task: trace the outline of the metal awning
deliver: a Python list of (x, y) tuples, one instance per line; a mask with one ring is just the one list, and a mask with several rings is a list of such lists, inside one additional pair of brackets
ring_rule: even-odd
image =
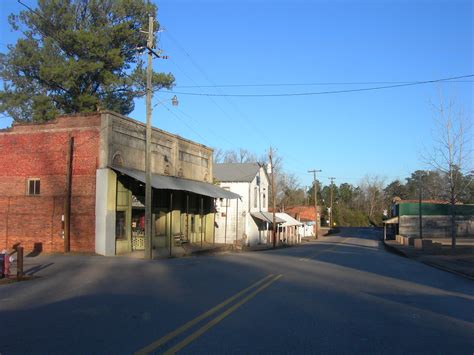
[[(251, 212), (251, 215), (254, 217), (266, 222), (272, 223), (273, 221), (273, 214), (270, 212)], [(275, 217), (275, 221), (277, 224), (279, 223), (283, 223), (286, 221), (276, 216)]]
[(394, 217), (393, 217), (382, 222), (385, 224), (397, 224), (399, 223), (398, 218), (398, 216)]
[[(212, 184), (203, 182), (170, 176), (152, 174), (151, 184), (153, 188), (158, 189), (181, 191), (186, 191), (201, 195), (217, 198), (235, 199), (240, 198), (240, 195), (221, 188)], [(145, 172), (138, 170), (112, 166), (110, 168), (117, 172), (121, 173), (141, 182), (145, 183)]]
[(285, 213), (276, 213), (276, 216), (284, 220), (285, 221), (282, 225), (283, 227), (298, 226), (302, 225), (304, 224), (300, 222), (289, 215)]

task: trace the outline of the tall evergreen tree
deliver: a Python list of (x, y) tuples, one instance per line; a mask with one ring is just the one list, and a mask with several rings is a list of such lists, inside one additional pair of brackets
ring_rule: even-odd
[[(152, 15), (156, 18), (157, 7), (146, 0), (38, 0), (37, 8), (25, 10), (16, 15), (10, 15), (9, 20), (13, 30), (23, 32), (23, 37), (14, 45), (8, 46), (8, 53), (0, 53), (0, 77), (3, 81), (3, 88), (0, 92), (0, 111), (10, 115), (16, 122), (49, 120), (61, 113), (90, 112), (102, 109), (110, 109), (126, 115), (134, 110), (134, 99), (144, 94), (145, 82), (145, 70), (137, 48), (146, 46), (146, 34), (139, 32), (148, 28), (148, 16)], [(153, 85), (155, 90), (172, 87), (174, 82), (173, 74), (153, 72)], [(156, 23), (154, 28), (157, 32), (160, 24)]]

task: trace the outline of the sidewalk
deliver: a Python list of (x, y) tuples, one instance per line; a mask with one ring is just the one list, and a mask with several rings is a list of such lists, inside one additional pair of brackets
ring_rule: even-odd
[(395, 253), (411, 259), (416, 260), (430, 266), (462, 276), (469, 279), (474, 280), (474, 247), (470, 245), (459, 245), (454, 252), (451, 250), (451, 246), (444, 244), (441, 250), (434, 252), (416, 249), (412, 246), (407, 246), (401, 245), (394, 240), (387, 240), (383, 242), (387, 249)]

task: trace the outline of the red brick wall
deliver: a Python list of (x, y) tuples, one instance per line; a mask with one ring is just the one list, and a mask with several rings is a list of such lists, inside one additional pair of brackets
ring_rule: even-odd
[[(11, 249), (15, 243), (21, 242), (27, 252), (31, 251), (36, 243), (41, 243), (44, 252), (64, 251), (61, 217), (64, 213), (64, 198), (66, 187), (66, 155), (69, 136), (74, 137), (71, 215), (71, 251), (93, 252), (95, 248), (95, 178), (99, 148), (100, 114), (59, 117), (57, 120), (43, 124), (35, 124), (19, 125), (7, 130), (0, 131), (0, 248)], [(40, 178), (41, 192), (39, 196), (27, 196), (27, 178)]]

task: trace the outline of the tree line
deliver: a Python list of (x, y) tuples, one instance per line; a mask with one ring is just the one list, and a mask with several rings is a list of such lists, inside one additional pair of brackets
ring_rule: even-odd
[[(385, 178), (377, 176), (366, 176), (356, 184), (345, 182), (338, 184), (323, 184), (317, 180), (318, 192), (317, 197), (323, 225), (328, 223), (332, 194), (333, 222), (338, 226), (357, 226), (382, 225), (383, 219), (390, 217), (390, 212), (393, 201), (397, 198), (404, 200), (419, 200), (421, 192), (421, 199), (450, 203), (450, 175), (440, 170), (417, 170), (404, 180), (397, 179), (387, 183)], [(289, 207), (301, 205), (314, 206), (314, 185), (309, 188), (300, 185), (298, 178), (293, 174), (284, 170), (282, 157), (278, 155), (274, 157), (276, 207), (282, 212)], [(241, 148), (237, 150), (227, 150), (215, 149), (214, 163), (251, 163), (268, 164), (268, 158), (264, 153), (260, 156), (245, 149)], [(464, 174), (457, 168), (455, 174), (457, 194), (455, 203), (474, 204), (474, 185), (471, 181), (471, 174)]]

